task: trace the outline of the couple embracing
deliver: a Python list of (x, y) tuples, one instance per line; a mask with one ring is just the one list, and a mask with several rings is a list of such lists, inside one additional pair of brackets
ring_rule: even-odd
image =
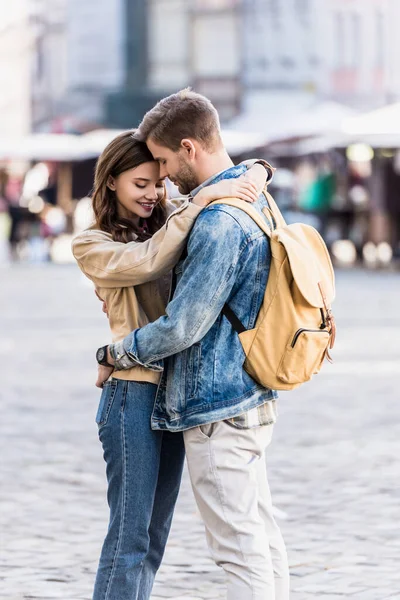
[[(73, 253), (81, 269), (93, 282), (97, 293), (106, 305), (113, 342), (96, 351), (99, 365), (97, 385), (103, 389), (96, 419), (106, 463), (110, 520), (97, 571), (93, 600), (148, 600), (165, 548), (180, 484), (185, 454), (196, 503), (204, 523), (211, 557), (227, 574), (227, 600), (289, 600), (289, 575), (285, 545), (273, 516), (264, 455), (271, 439), (276, 416), (276, 391), (259, 386), (243, 369), (244, 351), (226, 312), (231, 310), (248, 330), (254, 326), (267, 283), (271, 258), (268, 238), (245, 212), (223, 203), (210, 204), (232, 196), (252, 203), (261, 216), (267, 201), (261, 192), (272, 173), (268, 164), (253, 160), (234, 166), (222, 143), (218, 114), (208, 99), (187, 89), (161, 100), (145, 117), (137, 130), (123, 133), (109, 144), (97, 162), (93, 195), (94, 225), (74, 238)], [(165, 180), (167, 176), (187, 198), (171, 201), (167, 198)]]

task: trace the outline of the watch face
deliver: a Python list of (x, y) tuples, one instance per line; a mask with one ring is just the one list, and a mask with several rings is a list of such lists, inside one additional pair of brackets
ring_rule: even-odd
[(105, 352), (104, 348), (99, 348), (97, 352), (97, 361), (100, 362), (104, 360), (105, 356)]

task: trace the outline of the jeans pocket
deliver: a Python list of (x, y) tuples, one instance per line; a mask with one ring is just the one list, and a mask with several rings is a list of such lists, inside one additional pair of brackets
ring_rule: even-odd
[(210, 439), (212, 435), (215, 428), (215, 423), (209, 423), (198, 426), (198, 430), (201, 436), (201, 437), (205, 438)]
[(96, 422), (99, 428), (105, 425), (107, 422), (114, 399), (117, 387), (117, 380), (110, 380), (104, 384), (96, 416)]

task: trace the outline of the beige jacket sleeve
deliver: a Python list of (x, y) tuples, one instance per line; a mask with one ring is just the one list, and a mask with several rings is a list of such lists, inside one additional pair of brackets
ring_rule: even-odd
[[(176, 265), (182, 253), (188, 236), (194, 223), (202, 208), (186, 201), (179, 209), (170, 214), (165, 225), (148, 240), (141, 242), (134, 241), (127, 243), (114, 242), (110, 235), (98, 230), (87, 230), (77, 235), (72, 242), (72, 251), (83, 273), (89, 277), (96, 286), (106, 288), (119, 288), (137, 285), (154, 280), (167, 273)], [(173, 208), (169, 205), (168, 212)]]

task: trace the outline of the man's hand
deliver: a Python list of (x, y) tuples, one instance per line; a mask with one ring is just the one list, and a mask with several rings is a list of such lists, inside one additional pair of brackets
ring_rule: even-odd
[(98, 374), (96, 382), (96, 387), (101, 388), (103, 387), (104, 383), (108, 380), (112, 373), (113, 373), (114, 369), (113, 367), (108, 367), (100, 365), (98, 365)]
[(98, 299), (103, 303), (102, 310), (107, 316), (108, 319), (109, 317), (108, 310), (106, 302), (101, 298), (96, 289), (95, 292), (95, 293)]

